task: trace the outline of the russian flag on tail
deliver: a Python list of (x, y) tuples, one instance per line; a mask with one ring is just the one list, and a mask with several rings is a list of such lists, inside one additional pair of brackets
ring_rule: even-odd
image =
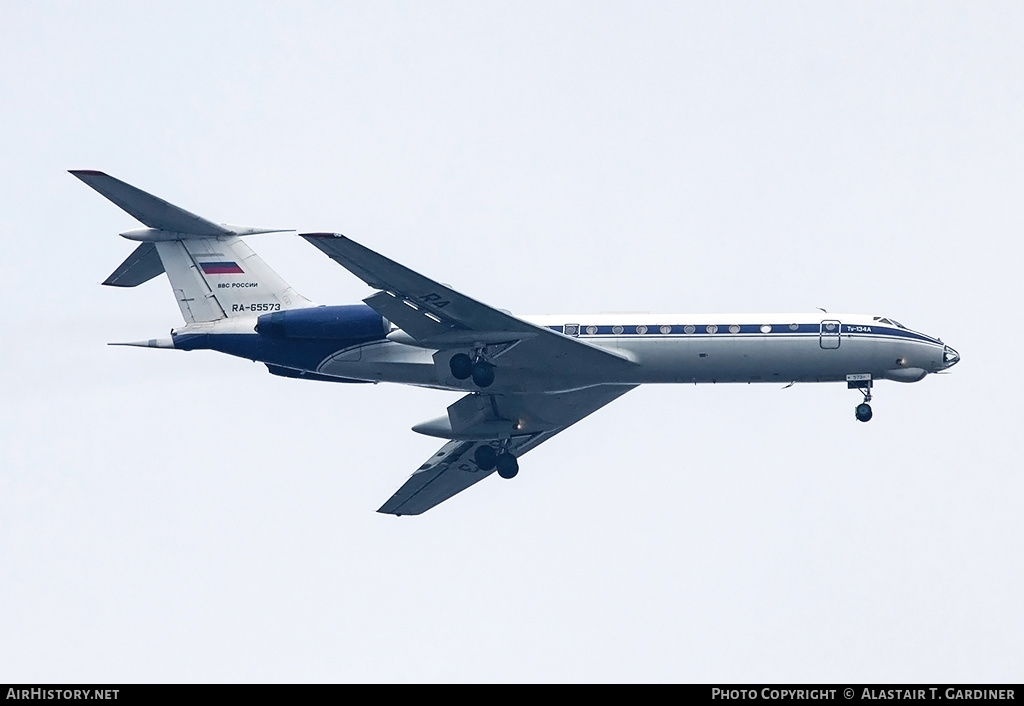
[(231, 274), (244, 274), (244, 270), (234, 262), (230, 261), (221, 261), (217, 262), (210, 262), (200, 263), (203, 273), (208, 275)]

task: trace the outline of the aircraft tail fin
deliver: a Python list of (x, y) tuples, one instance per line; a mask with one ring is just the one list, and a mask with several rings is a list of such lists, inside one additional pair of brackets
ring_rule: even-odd
[(156, 248), (173, 290), (183, 316), (187, 322), (203, 322), (236, 317), (255, 317), (264, 313), (313, 306), (311, 302), (296, 291), (275, 272), (238, 236), (209, 237), (156, 242)]
[(239, 236), (280, 231), (214, 223), (101, 172), (90, 170), (73, 170), (73, 174), (148, 227), (144, 229), (122, 233), (123, 237), (142, 242), (102, 284), (132, 288), (166, 272), (183, 317), (189, 323), (206, 322), (235, 317), (254, 317), (263, 313), (313, 306), (311, 302), (296, 291), (265, 263)]

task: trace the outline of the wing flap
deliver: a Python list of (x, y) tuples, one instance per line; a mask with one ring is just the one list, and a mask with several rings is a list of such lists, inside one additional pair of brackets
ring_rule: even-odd
[(440, 320), (436, 315), (428, 316), (426, 312), (418, 308), (414, 309), (408, 304), (407, 300), (385, 291), (381, 291), (363, 300), (368, 305), (387, 319), (394, 322), (415, 339), (420, 340), (433, 338), (451, 330), (452, 326)]

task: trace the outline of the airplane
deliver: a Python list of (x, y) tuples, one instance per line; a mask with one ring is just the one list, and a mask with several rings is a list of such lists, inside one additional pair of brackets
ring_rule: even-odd
[(286, 231), (214, 223), (97, 170), (69, 171), (146, 226), (119, 234), (140, 244), (102, 284), (133, 288), (166, 272), (185, 323), (165, 337), (111, 345), (184, 350), (211, 350), (264, 363), (271, 374), (288, 378), (341, 383), (398, 383), (466, 393), (439, 417), (413, 426), (413, 431), (447, 441), (377, 511), (398, 516), (421, 514), (493, 474), (513, 479), (524, 454), (639, 385), (653, 383), (844, 383), (864, 395), (854, 415), (861, 423), (871, 420), (874, 381), (918, 382), (930, 374), (946, 372), (961, 356), (938, 338), (917, 332), (886, 316), (829, 313), (695, 314), (592, 314), (520, 316), (487, 305), (412, 270), (338, 233), (303, 233), (299, 235), (375, 290), (362, 304), (318, 306), (294, 290), (260, 259), (242, 239), (246, 235)]

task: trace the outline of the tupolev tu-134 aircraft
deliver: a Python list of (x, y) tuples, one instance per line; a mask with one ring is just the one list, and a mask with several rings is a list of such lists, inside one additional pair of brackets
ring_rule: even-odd
[(132, 288), (166, 272), (185, 323), (165, 337), (117, 345), (188, 350), (213, 350), (263, 363), (273, 375), (332, 383), (392, 382), (468, 393), (447, 408), (447, 414), (414, 426), (413, 431), (447, 440), (378, 511), (396, 515), (419, 515), (495, 472), (504, 479), (516, 476), (522, 455), (642, 383), (842, 382), (864, 395), (854, 414), (862, 423), (872, 419), (871, 394), (875, 380), (915, 382), (956, 365), (960, 354), (937, 338), (911, 330), (889, 317), (853, 314), (600, 314), (517, 316), (479, 302), (336, 233), (301, 233), (302, 237), (377, 291), (356, 305), (317, 306), (290, 287), (241, 240), (246, 235), (283, 231), (213, 223), (97, 170), (73, 170), (73, 174), (147, 227), (120, 234), (140, 244), (102, 284)]

